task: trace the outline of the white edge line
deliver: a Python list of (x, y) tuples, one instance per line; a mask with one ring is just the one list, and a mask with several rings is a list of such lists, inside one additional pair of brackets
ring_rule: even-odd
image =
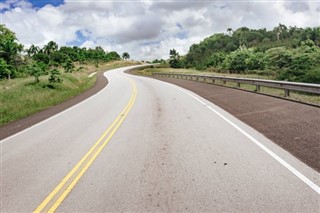
[(279, 163), (287, 169), (317, 193), (320, 195), (320, 187), (288, 163), (256, 139), (244, 130), (227, 118), (216, 110), (211, 107), (206, 103), (191, 93), (187, 90), (176, 85), (174, 85), (170, 83), (161, 81), (162, 82), (167, 84), (170, 86), (175, 88), (188, 95), (199, 102), (213, 112), (232, 126), (245, 136), (259, 147), (268, 154)]
[[(100, 90), (100, 91), (86, 99), (82, 100), (82, 101), (66, 109), (50, 117), (35, 124), (25, 129), (10, 136), (0, 141), (0, 144), (2, 144), (14, 137), (15, 137), (36, 127), (57, 117), (71, 110), (79, 105), (84, 103), (88, 101), (93, 98), (104, 90), (106, 87)], [(108, 78), (105, 74), (107, 71), (111, 71), (112, 70), (108, 70), (106, 71), (104, 71), (104, 77), (110, 82)], [(120, 68), (115, 68), (118, 69), (122, 69)]]
[(88, 78), (90, 78), (96, 74), (98, 72), (94, 72), (89, 75), (88, 74)]
[[(7, 141), (14, 137), (19, 135), (36, 127), (44, 123), (49, 121), (62, 114), (67, 112), (72, 109), (85, 102), (91, 100), (89, 99), (93, 98), (105, 89), (106, 87), (100, 90), (100, 91), (84, 100), (62, 111), (50, 117), (35, 124), (25, 129), (10, 136), (1, 140), (0, 139), (0, 144), (2, 144)], [(109, 84), (110, 82), (108, 78), (105, 74), (110, 71), (120, 69), (124, 69), (123, 72), (127, 70), (127, 69), (131, 69), (142, 66), (148, 66), (146, 65), (134, 65), (132, 66), (122, 67), (104, 71), (103, 76), (108, 80)]]
[(188, 92), (184, 89), (177, 87), (177, 89), (181, 91), (190, 96), (202, 104), (210, 110), (216, 114), (232, 126), (249, 139), (253, 142), (259, 147), (282, 165), (297, 177), (303, 182), (320, 195), (320, 187), (313, 182), (292, 166), (272, 151), (252, 136), (244, 130), (217, 111), (201, 100), (192, 94)]

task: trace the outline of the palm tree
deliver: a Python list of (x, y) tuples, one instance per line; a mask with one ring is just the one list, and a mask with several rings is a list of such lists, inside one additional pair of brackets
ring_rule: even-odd
[(31, 56), (38, 53), (40, 50), (40, 48), (39, 47), (32, 44), (28, 50), (27, 48), (27, 52), (28, 56)]
[(58, 50), (58, 44), (56, 42), (52, 41), (48, 42), (48, 44), (44, 46), (43, 51), (45, 54), (50, 55), (54, 52)]

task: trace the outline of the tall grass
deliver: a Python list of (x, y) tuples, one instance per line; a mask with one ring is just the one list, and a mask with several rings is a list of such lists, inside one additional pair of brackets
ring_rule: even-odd
[(48, 80), (48, 76), (41, 76), (39, 83), (36, 83), (33, 77), (17, 79), (5, 80), (0, 81), (0, 126), (8, 123), (9, 122), (23, 118), (37, 112), (53, 106), (82, 93), (92, 87), (96, 81), (96, 75), (88, 79), (88, 75), (93, 72), (103, 71), (115, 68), (136, 64), (135, 62), (127, 61), (117, 61), (99, 65), (99, 67), (94, 67), (96, 66), (91, 64), (85, 65), (80, 65), (83, 67), (72, 73), (63, 73), (61, 77), (63, 81), (62, 83), (49, 84)]

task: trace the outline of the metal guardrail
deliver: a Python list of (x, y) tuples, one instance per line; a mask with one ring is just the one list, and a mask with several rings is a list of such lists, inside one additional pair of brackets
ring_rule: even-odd
[(151, 74), (154, 76), (165, 77), (171, 77), (185, 79), (190, 80), (194, 80), (198, 81), (201, 79), (206, 82), (211, 81), (210, 83), (217, 83), (214, 81), (221, 81), (225, 86), (227, 81), (228, 82), (237, 83), (237, 87), (240, 88), (242, 83), (243, 84), (256, 85), (256, 92), (260, 92), (260, 86), (268, 87), (273, 88), (283, 89), (285, 93), (285, 97), (290, 96), (290, 91), (297, 91), (310, 93), (320, 95), (320, 85), (318, 84), (301, 83), (282, 81), (267, 80), (257, 79), (243, 78), (229, 77), (217, 76), (203, 75), (185, 74), (163, 73), (155, 73)]

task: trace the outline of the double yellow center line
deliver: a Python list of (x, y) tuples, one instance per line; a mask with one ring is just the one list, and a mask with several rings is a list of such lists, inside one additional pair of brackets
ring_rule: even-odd
[(97, 157), (108, 143), (111, 139), (122, 123), (127, 116), (133, 105), (135, 101), (137, 94), (137, 89), (135, 83), (130, 79), (129, 79), (131, 83), (132, 87), (132, 92), (131, 97), (129, 101), (123, 110), (109, 127), (92, 147), (84, 156), (73, 168), (63, 179), (56, 187), (43, 201), (33, 212), (54, 212), (59, 206), (70, 192)]

